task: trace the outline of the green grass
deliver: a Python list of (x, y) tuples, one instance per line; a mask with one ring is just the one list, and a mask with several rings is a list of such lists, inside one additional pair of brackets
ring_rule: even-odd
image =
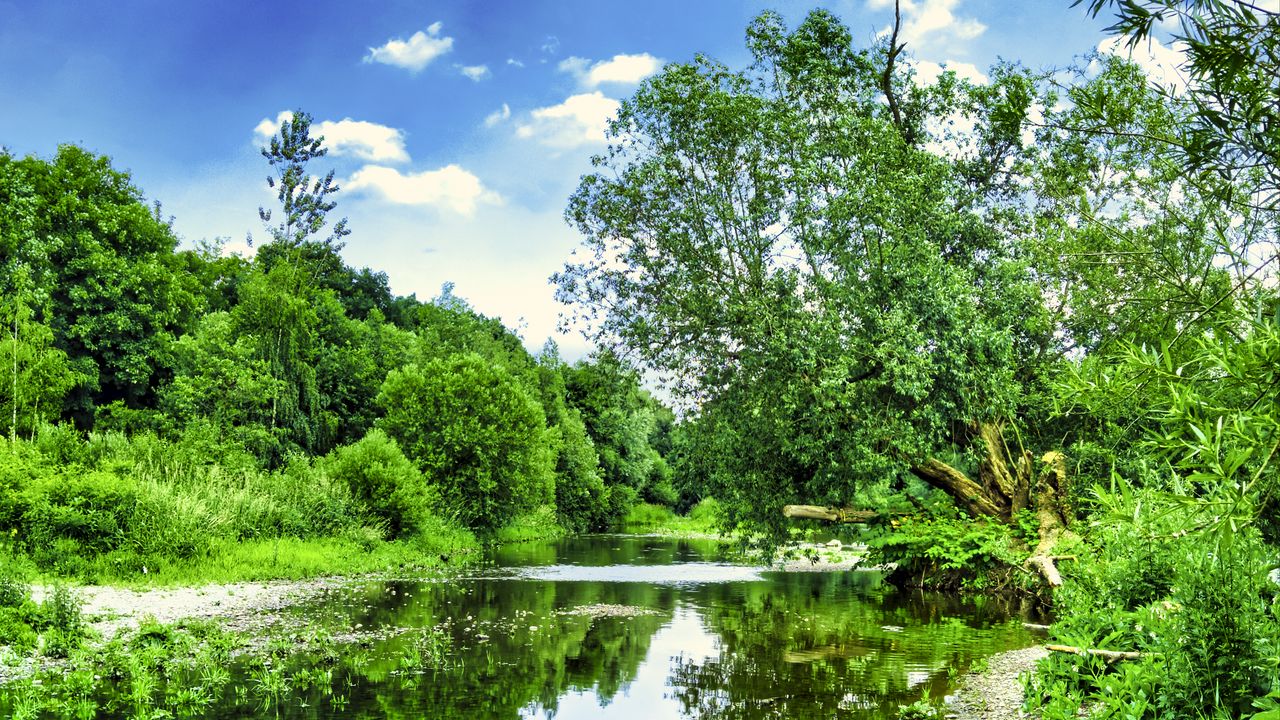
[(719, 535), (718, 523), (721, 513), (720, 503), (709, 497), (698, 503), (686, 516), (677, 515), (668, 507), (646, 503), (638, 503), (629, 510), (622, 523), (622, 528), (628, 532), (641, 532), (677, 536), (696, 536)]
[(129, 438), (109, 433), (80, 442), (72, 436), (58, 454), (31, 442), (0, 445), (0, 552), (23, 563), (25, 574), (47, 585), (67, 579), (82, 583), (145, 586), (299, 578), (439, 567), (463, 561), (480, 546), (473, 533), (440, 517), (423, 497), (411, 530), (396, 538), (387, 519), (353, 494), (348, 482), (331, 475), (328, 461), (295, 458), (278, 471), (261, 470), (230, 451), (215, 453), (187, 439), (171, 442), (148, 436)]
[(115, 563), (109, 554), (95, 559), (86, 570), (98, 583), (133, 587), (172, 586), (285, 579), (294, 580), (323, 576), (349, 575), (446, 567), (468, 561), (478, 549), (478, 543), (470, 533), (455, 529), (453, 537), (388, 541), (341, 537), (302, 539), (288, 536), (272, 540), (214, 541), (207, 556), (185, 559), (157, 558), (143, 571)]
[(490, 539), (494, 543), (505, 544), (559, 539), (567, 535), (567, 531), (558, 523), (554, 506), (544, 505), (529, 513), (517, 517), (512, 522), (496, 531)]

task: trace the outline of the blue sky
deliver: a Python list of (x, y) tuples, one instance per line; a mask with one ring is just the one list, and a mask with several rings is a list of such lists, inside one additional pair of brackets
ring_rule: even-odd
[[(337, 215), (350, 217), (347, 262), (388, 272), (394, 292), (430, 298), (449, 280), (478, 310), (519, 328), (532, 349), (554, 333), (559, 311), (546, 278), (561, 267), (579, 240), (561, 218), (565, 203), (601, 142), (603, 120), (643, 77), (670, 61), (688, 61), (699, 51), (737, 67), (745, 62), (744, 28), (759, 11), (776, 8), (794, 27), (813, 6), (832, 10), (867, 44), (892, 21), (892, 0), (851, 0), (815, 3), (724, 0), (431, 2), (203, 2), (123, 0), (116, 2), (0, 1), (0, 143), (16, 154), (52, 155), (59, 143), (72, 142), (112, 157), (115, 167), (128, 170), (148, 198), (161, 201), (184, 242), (227, 236), (229, 250), (244, 250), (246, 233), (265, 238), (256, 208), (274, 202), (265, 185), (266, 165), (256, 150), (282, 111), (298, 108), (311, 112), (333, 149), (326, 161), (342, 182)], [(925, 69), (943, 63), (975, 78), (999, 57), (1038, 68), (1063, 66), (1102, 42), (1105, 19), (1092, 20), (1066, 0), (903, 0), (909, 50)], [(557, 336), (566, 357), (580, 357), (586, 347), (581, 337)]]

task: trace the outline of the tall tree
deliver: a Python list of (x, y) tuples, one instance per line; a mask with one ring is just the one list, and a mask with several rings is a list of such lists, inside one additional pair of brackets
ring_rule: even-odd
[(240, 331), (256, 339), (259, 357), (264, 360), (276, 388), (263, 422), (285, 447), (294, 446), (320, 453), (333, 445), (337, 427), (327, 412), (328, 396), (318, 382), (316, 362), (324, 344), (321, 334), (326, 318), (333, 318), (340, 327), (347, 319), (339, 306), (335, 314), (325, 309), (337, 301), (316, 283), (316, 273), (337, 262), (336, 253), (342, 246), (342, 238), (349, 234), (345, 218), (334, 224), (327, 235), (323, 234), (336, 201), (331, 197), (338, 191), (333, 170), (320, 177), (311, 176), (311, 163), (327, 155), (322, 137), (311, 137), (311, 115), (298, 111), (282, 122), (278, 131), (261, 151), (273, 172), (267, 178), (268, 186), (276, 191), (280, 208), (258, 210), (272, 240), (255, 266), (255, 270), (239, 287), (240, 302), (234, 313)]
[[(783, 503), (844, 504), (866, 485), (913, 476), (946, 493), (972, 515), (1007, 522), (1022, 509), (1037, 512), (1043, 534), (1035, 556), (1047, 579), (1059, 581), (1046, 552), (1067, 524), (1061, 438), (1043, 425), (1051, 402), (1048, 383), (1070, 352), (1051, 302), (1073, 269), (1031, 265), (1054, 251), (1033, 252), (1033, 242), (1076, 243), (1081, 226), (1066, 218), (1043, 236), (1032, 182), (1047, 163), (1029, 136), (1028, 113), (1055, 104), (1032, 76), (1011, 66), (996, 67), (989, 86), (975, 87), (947, 73), (935, 85), (917, 85), (898, 44), (856, 50), (847, 31), (830, 13), (814, 12), (792, 32), (773, 14), (764, 14), (747, 29), (753, 65), (737, 72), (706, 58), (669, 66), (623, 104), (609, 131), (611, 145), (571, 199), (566, 215), (584, 236), (588, 257), (555, 276), (560, 297), (580, 310), (597, 342), (621, 348), (664, 376), (714, 431), (721, 494), (736, 519), (781, 532)], [(1079, 337), (1107, 329), (1100, 312)], [(1085, 178), (1062, 175), (1063, 198)], [(974, 129), (954, 133), (960, 120)]]
[[(323, 144), (324, 136), (312, 138), (310, 134), (312, 115), (296, 110), (290, 117), (282, 122), (278, 132), (260, 152), (274, 172), (267, 177), (268, 186), (277, 191), (280, 214), (275, 225), (271, 225), (274, 209), (259, 208), (260, 219), (267, 225), (273, 240), (291, 248), (295, 248), (318, 237), (328, 221), (328, 215), (337, 205), (330, 197), (338, 191), (333, 169), (322, 177), (312, 177), (307, 164), (328, 154)], [(345, 217), (334, 225), (329, 235), (318, 241), (340, 248), (343, 237), (349, 234)]]
[(108, 159), (65, 144), (53, 159), (17, 158), (0, 151), (0, 254), (8, 260), (0, 266), (0, 286), (7, 295), (15, 286), (14, 272), (28, 273), (33, 294), (41, 300), (31, 305), (35, 320), (52, 330), (54, 346), (65, 353), (79, 380), (59, 413), (85, 427), (93, 425), (95, 408), (120, 400), (132, 407), (154, 407), (157, 389), (167, 379), (166, 351), (174, 336), (190, 326), (202, 304), (195, 278), (185, 273), (174, 251), (178, 241), (157, 207), (149, 207), (127, 173), (114, 169)]

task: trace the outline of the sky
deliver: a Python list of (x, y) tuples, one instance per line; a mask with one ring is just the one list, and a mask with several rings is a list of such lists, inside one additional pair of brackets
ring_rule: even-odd
[[(869, 44), (892, 22), (892, 0), (808, 2), (737, 0), (506, 0), (245, 2), (0, 0), (0, 144), (16, 155), (52, 156), (60, 143), (74, 143), (110, 157), (116, 168), (127, 170), (148, 200), (159, 200), (184, 245), (225, 237), (227, 252), (251, 253), (245, 238), (267, 239), (256, 210), (276, 202), (265, 181), (268, 169), (258, 151), (287, 111), (308, 111), (330, 150), (315, 170), (335, 170), (341, 189), (335, 216), (348, 218), (352, 232), (342, 253), (349, 264), (387, 272), (393, 292), (432, 299), (446, 281), (477, 310), (516, 329), (534, 351), (553, 335), (567, 360), (582, 357), (589, 348), (579, 333), (557, 334), (558, 305), (548, 276), (562, 268), (581, 238), (562, 218), (567, 199), (603, 144), (605, 122), (646, 76), (701, 53), (738, 68), (747, 63), (743, 32), (751, 19), (766, 9), (778, 10), (793, 28), (814, 7), (837, 13), (861, 44)], [(944, 66), (979, 82), (998, 57), (1039, 69), (1061, 67), (1104, 43), (1107, 18), (1092, 19), (1068, 0), (903, 0), (904, 38), (923, 76)]]

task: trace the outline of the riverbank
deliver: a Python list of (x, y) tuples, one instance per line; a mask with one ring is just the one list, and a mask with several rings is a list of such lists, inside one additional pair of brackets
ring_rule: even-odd
[(1024, 696), (1021, 676), (1034, 671), (1037, 662), (1049, 653), (1044, 647), (1039, 645), (1001, 653), (990, 657), (982, 671), (965, 674), (956, 693), (950, 698), (947, 717), (956, 720), (1008, 720), (1033, 717), (1022, 710)]

